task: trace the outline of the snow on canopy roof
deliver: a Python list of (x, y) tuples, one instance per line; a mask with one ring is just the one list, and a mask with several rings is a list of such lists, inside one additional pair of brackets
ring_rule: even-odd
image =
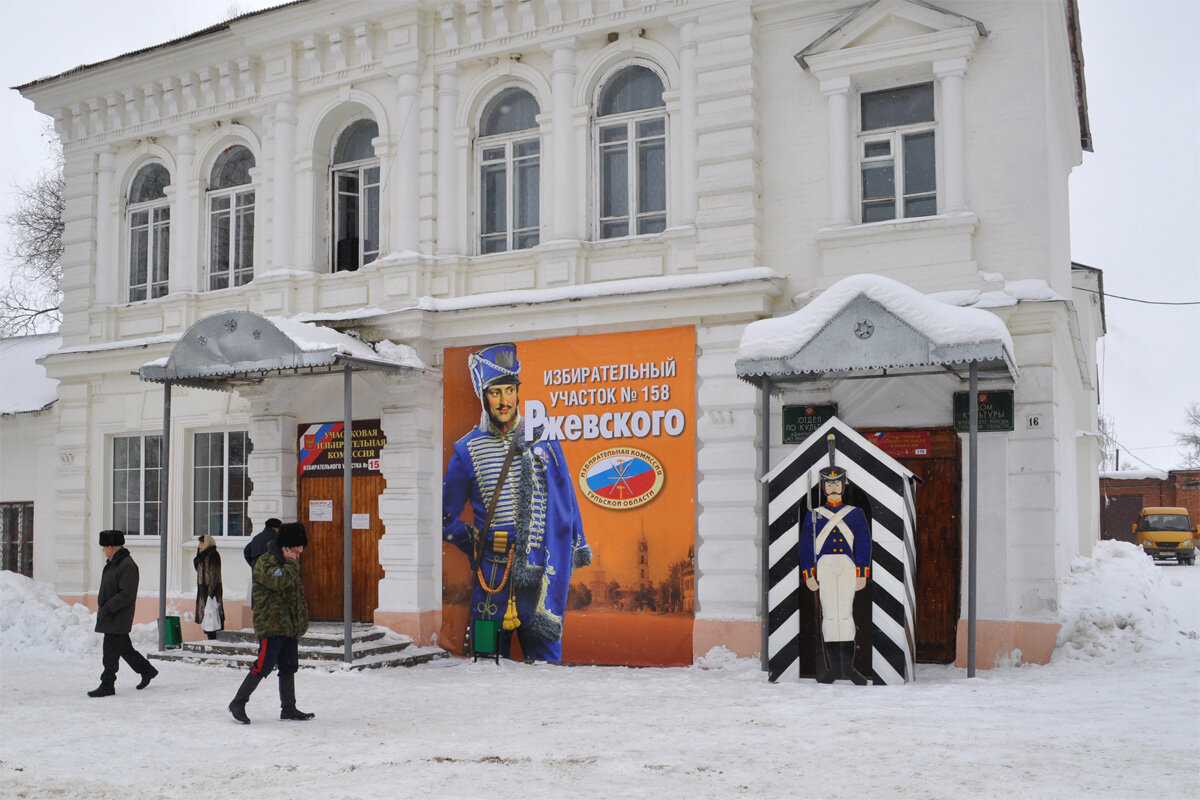
[(137, 372), (144, 381), (172, 383), (224, 390), (228, 381), (255, 380), (267, 375), (300, 372), (326, 372), (346, 366), (396, 373), (425, 368), (411, 347), (390, 344), (382, 353), (361, 340), (329, 328), (285, 318), (270, 318), (243, 311), (227, 311), (198, 320), (180, 339), (169, 357), (144, 364)]
[(55, 334), (41, 334), (0, 339), (0, 374), (3, 378), (0, 382), (0, 414), (5, 415), (41, 411), (57, 401), (58, 380), (49, 378), (43, 366), (37, 363), (38, 359), (56, 350), (61, 344), (61, 337)]
[[(997, 370), (1004, 361), (1009, 374), (1015, 375), (1012, 339), (1005, 324), (995, 315), (979, 308), (961, 308), (933, 299), (893, 279), (871, 274), (858, 274), (839, 281), (801, 309), (786, 316), (752, 322), (744, 329), (738, 351), (738, 372), (743, 377), (794, 374), (803, 372), (898, 368), (957, 364), (989, 360)], [(895, 318), (890, 324), (892, 328), (903, 328), (924, 338), (924, 352), (898, 353), (894, 336), (858, 336), (859, 342), (842, 342), (847, 362), (839, 363), (835, 357), (818, 366), (797, 364), (797, 356), (858, 300), (861, 305), (855, 311), (881, 307)], [(865, 306), (859, 298), (869, 301)]]

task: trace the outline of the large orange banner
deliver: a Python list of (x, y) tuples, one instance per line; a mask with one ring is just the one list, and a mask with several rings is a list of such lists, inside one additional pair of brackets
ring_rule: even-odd
[[(573, 570), (562, 625), (562, 662), (662, 666), (691, 664), (694, 602), (693, 548), (695, 523), (695, 334), (692, 328), (669, 329), (515, 342), (520, 365), (519, 408), (527, 428), (539, 430), (543, 441), (556, 441), (565, 459), (592, 562)], [(482, 402), (474, 389), (468, 367), (469, 355), (494, 342), (485, 341), (476, 346), (445, 350), (443, 464), (450, 464), (455, 442), (481, 424)], [(461, 654), (471, 615), (471, 598), (478, 579), (462, 549), (443, 543), (443, 625), (438, 644)], [(469, 503), (459, 518), (469, 522), (473, 517)], [(520, 655), (514, 636), (513, 656)]]

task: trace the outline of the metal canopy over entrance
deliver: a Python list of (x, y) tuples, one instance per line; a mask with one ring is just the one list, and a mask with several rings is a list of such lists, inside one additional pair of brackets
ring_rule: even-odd
[[(271, 319), (246, 311), (226, 311), (201, 319), (189, 328), (167, 358), (145, 364), (136, 373), (144, 381), (164, 384), (164, 406), (160, 520), (168, 518), (171, 391), (173, 385), (232, 392), (240, 385), (258, 384), (269, 378), (341, 373), (343, 377), (344, 435), (346, 443), (352, 440), (352, 397), (351, 378), (353, 371), (376, 371), (394, 375), (417, 375), (427, 371), (417, 358), (398, 352), (399, 358), (381, 354), (374, 347), (351, 336), (316, 325), (284, 319)], [(343, 605), (345, 661), (352, 661), (352, 614), (351, 447), (344, 447), (343, 479), (344, 599)], [(164, 531), (160, 533), (159, 650), (165, 649), (167, 538)]]
[[(968, 382), (969, 481), (968, 498), (968, 676), (974, 676), (976, 645), (976, 560), (978, 472), (978, 382), (980, 377), (1018, 380), (1011, 338), (1002, 320), (985, 310), (946, 305), (891, 279), (862, 273), (839, 281), (802, 309), (787, 316), (750, 323), (744, 331), (735, 367), (739, 377), (760, 388), (761, 475), (770, 473), (771, 393), (781, 388), (797, 388), (809, 382), (951, 373)], [(764, 483), (761, 520), (764, 608), (768, 608), (765, 594), (769, 569), (768, 488)], [(765, 626), (762, 653), (768, 653)]]

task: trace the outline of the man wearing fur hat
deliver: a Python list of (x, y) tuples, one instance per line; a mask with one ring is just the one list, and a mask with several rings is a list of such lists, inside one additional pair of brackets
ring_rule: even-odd
[(117, 530), (106, 530), (99, 533), (99, 543), (106, 559), (97, 596), (97, 613), (95, 630), (104, 634), (102, 654), (103, 669), (99, 687), (88, 692), (89, 697), (102, 697), (115, 695), (115, 682), (120, 660), (124, 659), (131, 668), (142, 677), (136, 689), (144, 689), (158, 673), (145, 657), (135, 650), (130, 639), (139, 582), (139, 570), (130, 553), (124, 546), (124, 532)]
[(255, 635), (259, 642), (258, 656), (228, 707), (234, 719), (248, 725), (250, 720), (246, 713), (246, 705), (259, 683), (277, 667), (282, 720), (306, 721), (314, 718), (315, 714), (297, 710), (294, 681), (298, 666), (298, 639), (308, 631), (308, 612), (301, 576), (299, 559), (307, 543), (306, 531), (300, 522), (282, 524), (275, 540), (268, 543), (266, 552), (256, 560), (253, 575), (253, 611)]
[[(569, 585), (574, 568), (591, 564), (591, 553), (584, 536), (573, 477), (558, 441), (541, 439), (542, 430), (526, 431), (519, 409), (520, 364), (514, 343), (502, 343), (480, 348), (467, 358), (474, 390), (482, 406), (480, 424), (455, 443), (443, 482), (443, 538), (467, 554), (474, 574), (470, 611), (471, 620), (504, 620), (499, 652), (507, 658), (515, 632), (525, 659), (559, 661), (562, 657), (561, 639)], [(458, 519), (468, 502), (472, 512), (472, 523)]]
[(866, 587), (871, 565), (871, 541), (868, 523), (862, 509), (842, 503), (847, 484), (845, 469), (832, 465), (819, 471), (825, 500), (823, 504), (805, 513), (801, 526), (799, 547), (802, 575), (810, 591), (818, 592), (821, 607), (824, 650), (829, 670), (816, 679), (821, 683), (831, 683), (838, 679), (848, 679), (863, 686), (868, 680), (853, 667), (855, 627), (852, 613), (854, 594)]

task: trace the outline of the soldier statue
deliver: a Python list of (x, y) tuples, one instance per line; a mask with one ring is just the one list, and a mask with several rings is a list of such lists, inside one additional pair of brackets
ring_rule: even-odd
[(801, 525), (799, 546), (802, 575), (809, 590), (818, 593), (822, 616), (822, 634), (828, 670), (817, 678), (818, 683), (832, 683), (839, 679), (847, 679), (858, 685), (866, 685), (868, 679), (854, 669), (855, 627), (852, 611), (855, 593), (864, 589), (870, 576), (871, 563), (871, 540), (868, 522), (862, 508), (842, 503), (848, 484), (845, 469), (832, 465), (832, 446), (829, 466), (819, 471), (824, 502), (805, 513)]

